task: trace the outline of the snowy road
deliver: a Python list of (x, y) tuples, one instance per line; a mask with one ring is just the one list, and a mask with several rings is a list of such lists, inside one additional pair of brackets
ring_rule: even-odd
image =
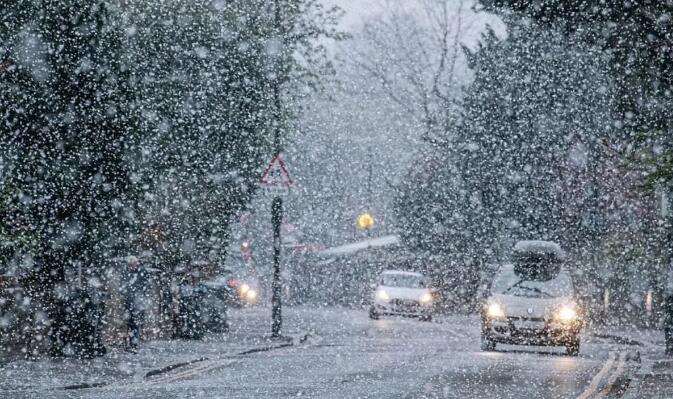
[[(370, 321), (364, 311), (333, 309), (285, 308), (285, 332), (298, 338), (292, 346), (275, 345), (258, 352), (232, 355), (225, 343), (214, 341), (213, 345), (222, 345), (221, 351), (210, 347), (207, 356), (200, 356), (195, 343), (193, 358), (209, 358), (156, 375), (96, 388), (61, 391), (39, 392), (44, 397), (111, 398), (180, 398), (189, 397), (218, 398), (293, 398), (297, 397), (326, 398), (483, 398), (487, 397), (510, 398), (588, 398), (610, 396), (610, 386), (618, 384), (620, 375), (626, 372), (625, 353), (630, 348), (586, 336), (579, 358), (565, 357), (562, 349), (532, 348), (508, 346), (498, 347), (498, 352), (484, 353), (479, 350), (477, 317), (453, 316), (430, 322), (396, 318)], [(268, 309), (258, 308), (232, 311), (233, 334), (240, 336), (260, 334), (268, 331), (269, 315)]]

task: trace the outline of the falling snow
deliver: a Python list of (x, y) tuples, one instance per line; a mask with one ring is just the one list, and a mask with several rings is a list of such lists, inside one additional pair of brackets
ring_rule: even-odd
[(509, 398), (673, 398), (673, 288), (671, 189), (673, 185), (673, 17), (673, 1), (591, 0), (8, 0), (0, 5), (0, 299), (0, 398), (122, 397)]

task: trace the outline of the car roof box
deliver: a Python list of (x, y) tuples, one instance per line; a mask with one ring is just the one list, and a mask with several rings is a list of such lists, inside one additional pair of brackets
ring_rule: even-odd
[(532, 280), (539, 280), (544, 281), (552, 279), (559, 273), (560, 269), (566, 258), (566, 254), (557, 243), (549, 241), (520, 241), (515, 244), (512, 258), (515, 274), (521, 278)]

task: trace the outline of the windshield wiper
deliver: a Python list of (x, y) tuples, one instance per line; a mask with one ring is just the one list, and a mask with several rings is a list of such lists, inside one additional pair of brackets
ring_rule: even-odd
[(552, 295), (548, 293), (543, 291), (536, 287), (531, 287), (523, 285), (521, 285), (517, 288), (520, 288), (527, 289), (527, 290), (535, 292), (548, 297), (553, 297)]
[(507, 293), (511, 291), (514, 288), (521, 288), (538, 293), (547, 297), (553, 297), (553, 295), (543, 291), (536, 287), (532, 287), (520, 284), (524, 282), (527, 281), (522, 279), (517, 282), (505, 290), (503, 293)]
[(507, 293), (512, 289), (517, 287), (526, 280), (521, 279), (503, 291), (503, 293)]

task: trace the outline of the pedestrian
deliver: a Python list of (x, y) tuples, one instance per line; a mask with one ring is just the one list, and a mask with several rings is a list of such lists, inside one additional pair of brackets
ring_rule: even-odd
[(127, 260), (127, 264), (122, 277), (121, 291), (122, 291), (125, 312), (124, 316), (127, 323), (128, 340), (127, 345), (127, 350), (136, 353), (140, 339), (145, 307), (145, 292), (147, 281), (147, 274), (146, 270), (139, 262), (138, 258), (134, 256), (130, 256)]

